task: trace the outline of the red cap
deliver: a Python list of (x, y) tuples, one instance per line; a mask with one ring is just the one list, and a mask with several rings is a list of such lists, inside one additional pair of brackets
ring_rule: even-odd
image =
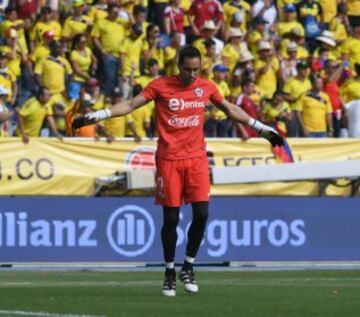
[(46, 39), (50, 40), (54, 39), (55, 35), (54, 33), (50, 31), (47, 31), (43, 33), (42, 36), (45, 40)]
[(99, 86), (99, 82), (98, 80), (94, 78), (90, 78), (87, 82), (87, 86), (91, 88), (97, 87)]

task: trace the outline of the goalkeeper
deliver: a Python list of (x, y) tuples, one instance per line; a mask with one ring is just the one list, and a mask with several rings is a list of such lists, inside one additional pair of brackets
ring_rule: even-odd
[(177, 236), (176, 228), (179, 220), (179, 213), (182, 203), (191, 203), (193, 214), (192, 222), (188, 232), (188, 239), (184, 263), (179, 274), (179, 278), (184, 284), (186, 291), (194, 293), (199, 292), (193, 269), (193, 264), (203, 237), (208, 216), (210, 185), (206, 147), (203, 130), (205, 107), (210, 102), (226, 113), (233, 120), (250, 126), (262, 136), (270, 141), (273, 146), (280, 146), (284, 143), (282, 137), (273, 129), (250, 117), (240, 108), (225, 100), (213, 83), (198, 76), (201, 69), (201, 54), (195, 47), (188, 46), (180, 49), (178, 62), (179, 74), (175, 76), (162, 77), (153, 81), (138, 95), (132, 99), (121, 102), (109, 109), (102, 110), (76, 118), (73, 123), (74, 129), (116, 116), (123, 116), (153, 100), (156, 105), (156, 125), (159, 136), (156, 154), (156, 203), (163, 206), (163, 224), (161, 235), (166, 269), (163, 290), (164, 296), (176, 296), (176, 274), (174, 265)]

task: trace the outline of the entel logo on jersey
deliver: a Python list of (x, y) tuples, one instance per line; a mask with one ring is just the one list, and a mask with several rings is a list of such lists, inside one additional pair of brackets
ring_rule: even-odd
[(155, 167), (155, 149), (151, 147), (140, 147), (135, 149), (126, 155), (125, 160), (125, 166), (134, 169), (154, 169)]
[(108, 221), (106, 230), (107, 238), (112, 249), (123, 256), (132, 257), (138, 256), (143, 254), (153, 245), (155, 234), (155, 227), (154, 222), (147, 210), (136, 205), (126, 205), (114, 211), (111, 215)]
[(169, 101), (168, 106), (171, 111), (175, 111), (182, 110), (197, 108), (205, 108), (205, 104), (204, 101), (197, 101), (199, 100), (193, 101), (184, 101), (183, 99), (171, 98)]

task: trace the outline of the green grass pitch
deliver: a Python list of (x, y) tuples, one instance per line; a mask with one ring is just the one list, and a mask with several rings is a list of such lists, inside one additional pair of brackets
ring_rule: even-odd
[(127, 317), (138, 316), (142, 317), (183, 316), (209, 317), (213, 316), (266, 317), (284, 316), (289, 317), (329, 317), (360, 316), (360, 270), (306, 270), (302, 271), (200, 271), (196, 274), (200, 289), (197, 295), (188, 295), (179, 281), (177, 287), (177, 297), (168, 299), (161, 294), (163, 272), (97, 272), (93, 271), (67, 272), (20, 272), (0, 271), (0, 316), (36, 316), (63, 317), (92, 315), (90, 316)]

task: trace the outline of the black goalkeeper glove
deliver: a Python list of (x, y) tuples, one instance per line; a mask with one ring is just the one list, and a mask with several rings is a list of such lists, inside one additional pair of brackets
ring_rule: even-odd
[(100, 110), (95, 112), (80, 116), (74, 119), (72, 123), (72, 129), (78, 129), (84, 126), (91, 125), (96, 123), (101, 120), (107, 119), (107, 118), (111, 117), (111, 113), (109, 109), (104, 109), (106, 110)]
[(251, 118), (249, 125), (258, 132), (261, 136), (265, 138), (270, 142), (273, 147), (278, 146), (283, 146), (284, 144), (284, 139), (279, 135), (277, 131), (270, 127), (262, 123), (261, 122)]
[(277, 131), (273, 130), (274, 131), (268, 130), (269, 131), (263, 130), (263, 131), (259, 133), (271, 143), (272, 147), (278, 146), (282, 146), (284, 145), (284, 141), (283, 137), (280, 136)]

